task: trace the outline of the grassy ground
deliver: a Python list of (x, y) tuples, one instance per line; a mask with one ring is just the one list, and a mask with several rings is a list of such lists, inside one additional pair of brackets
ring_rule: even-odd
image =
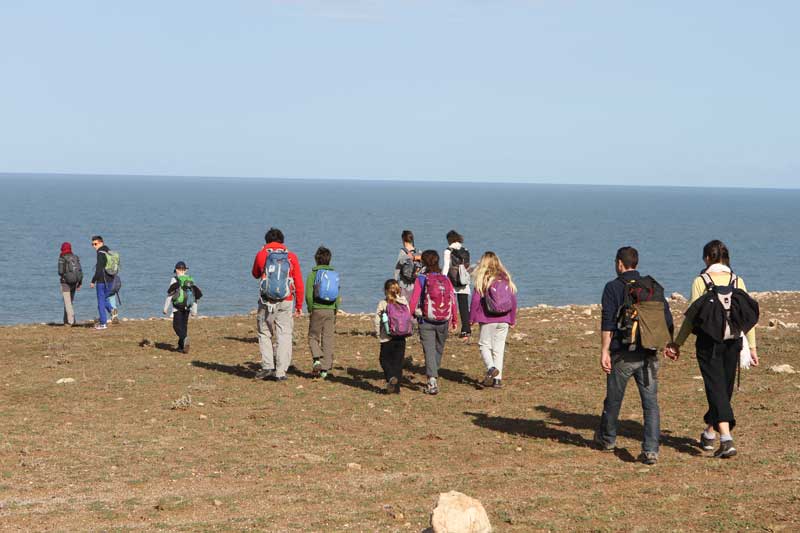
[[(455, 489), (482, 500), (497, 531), (573, 530), (578, 531), (797, 531), (800, 526), (800, 449), (797, 445), (800, 375), (775, 374), (767, 367), (786, 362), (800, 370), (800, 329), (766, 327), (770, 319), (799, 322), (800, 298), (796, 295), (763, 295), (759, 339), (762, 367), (745, 372), (736, 397), (738, 458), (716, 461), (695, 447), (706, 402), (691, 346), (678, 363), (664, 363), (661, 370), (662, 448), (659, 465), (649, 468), (637, 462), (642, 428), (641, 409), (633, 382), (624, 405), (617, 453), (607, 455), (589, 446), (604, 396), (604, 379), (598, 365), (598, 313), (587, 308), (524, 310), (508, 344), (505, 389), (479, 390), (474, 381), (483, 371), (476, 343), (448, 342), (439, 397), (426, 397), (418, 388), (424, 377), (420, 344), (412, 341), (408, 351), (415, 360), (400, 396), (381, 396), (382, 378), (369, 318), (345, 315), (338, 319), (335, 376), (326, 382), (311, 380), (306, 319), (296, 322), (295, 371), (285, 383), (253, 381), (258, 352), (252, 316), (191, 321), (192, 353), (184, 356), (171, 350), (174, 339), (169, 321), (129, 321), (104, 331), (39, 325), (0, 327), (0, 528), (8, 530), (122, 530), (421, 531), (439, 493)], [(60, 378), (74, 378), (74, 383), (56, 384)]]

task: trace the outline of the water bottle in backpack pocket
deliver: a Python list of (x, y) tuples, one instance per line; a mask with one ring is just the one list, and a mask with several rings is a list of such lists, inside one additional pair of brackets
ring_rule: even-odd
[(339, 273), (332, 270), (321, 269), (316, 271), (313, 288), (313, 293), (314, 301), (324, 304), (332, 304), (336, 302), (339, 295), (340, 278)]
[(266, 276), (260, 281), (260, 298), (263, 303), (275, 303), (283, 301), (291, 296), (291, 289), (290, 264), (288, 251), (284, 250), (268, 250), (264, 271)]

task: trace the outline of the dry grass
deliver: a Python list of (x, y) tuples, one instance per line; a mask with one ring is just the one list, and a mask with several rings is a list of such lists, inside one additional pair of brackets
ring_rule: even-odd
[[(257, 352), (253, 317), (195, 320), (191, 323), (192, 353), (184, 356), (171, 350), (174, 339), (169, 321), (126, 322), (101, 333), (85, 328), (18, 326), (0, 328), (0, 392), (0, 528), (24, 530), (122, 530), (421, 531), (438, 493), (455, 489), (482, 500), (497, 531), (571, 530), (580, 531), (775, 531), (800, 529), (800, 450), (797, 446), (800, 375), (777, 375), (766, 367), (787, 362), (800, 370), (800, 330), (760, 328), (762, 367), (746, 372), (736, 398), (738, 458), (727, 461), (713, 460), (695, 446), (706, 401), (691, 352), (676, 364), (663, 364), (660, 378), (663, 438), (660, 463), (651, 469), (633, 461), (640, 448), (641, 412), (634, 384), (629, 384), (617, 454), (604, 454), (589, 447), (605, 390), (597, 355), (597, 318), (577, 308), (525, 310), (509, 346), (504, 390), (477, 390), (473, 380), (483, 372), (475, 341), (465, 345), (453, 339), (447, 345), (439, 397), (427, 397), (414, 388), (423, 380), (419, 342), (409, 344), (415, 362), (401, 396), (381, 396), (382, 377), (377, 360), (378, 342), (368, 334), (372, 323), (357, 316), (339, 317), (335, 377), (325, 382), (310, 379), (305, 319), (296, 323), (295, 372), (286, 383), (253, 381)], [(771, 317), (798, 323), (800, 298), (795, 295), (762, 297), (764, 326)], [(55, 384), (62, 377), (73, 377), (76, 383)]]

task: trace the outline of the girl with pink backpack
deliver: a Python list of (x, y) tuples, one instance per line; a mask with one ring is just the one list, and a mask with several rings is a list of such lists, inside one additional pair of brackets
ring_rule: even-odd
[(431, 395), (438, 394), (438, 371), (441, 364), (445, 344), (450, 330), (455, 331), (457, 326), (458, 314), (455, 292), (452, 284), (448, 277), (441, 272), (438, 253), (434, 250), (425, 250), (421, 256), (423, 267), (415, 282), (409, 307), (418, 318), (420, 339), (424, 351), (428, 382), (425, 392)]
[(482, 381), (484, 387), (501, 388), (505, 343), (509, 328), (515, 326), (517, 309), (517, 289), (510, 274), (494, 252), (488, 251), (483, 254), (473, 274), (474, 288), (470, 312), (471, 322), (480, 324), (479, 346), (487, 371)]
[(413, 318), (409, 309), (407, 300), (402, 294), (402, 288), (396, 280), (391, 279), (384, 282), (384, 289), (385, 299), (379, 302), (374, 320), (377, 335), (380, 342), (380, 351), (379, 360), (386, 379), (385, 394), (400, 393), (400, 382), (402, 378), (402, 368), (405, 355), (406, 339), (413, 331)]

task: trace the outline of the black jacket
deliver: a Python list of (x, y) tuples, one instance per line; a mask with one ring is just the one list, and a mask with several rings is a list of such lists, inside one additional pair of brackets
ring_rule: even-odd
[(108, 283), (113, 282), (114, 276), (107, 274), (105, 270), (107, 258), (106, 253), (111, 250), (105, 245), (102, 245), (97, 251), (97, 255), (95, 272), (91, 282), (94, 283)]

